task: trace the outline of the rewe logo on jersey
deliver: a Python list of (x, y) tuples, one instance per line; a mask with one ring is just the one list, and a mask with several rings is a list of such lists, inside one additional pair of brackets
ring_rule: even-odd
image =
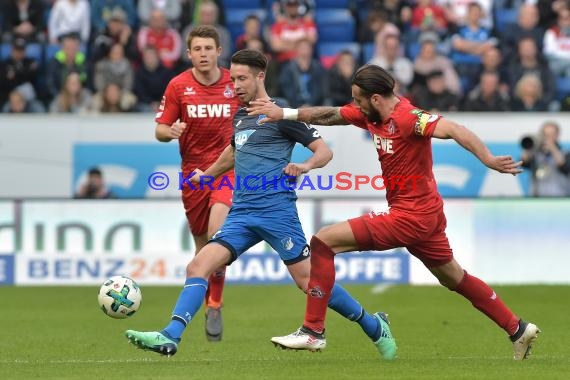
[(239, 132), (235, 135), (235, 139), (234, 139), (236, 147), (237, 150), (241, 149), (248, 139), (255, 131), (256, 130), (245, 130), (240, 132)]
[(199, 118), (222, 117), (231, 117), (231, 104), (200, 104), (196, 105), (194, 104), (190, 104), (186, 106), (187, 110), (187, 113), (190, 118)]

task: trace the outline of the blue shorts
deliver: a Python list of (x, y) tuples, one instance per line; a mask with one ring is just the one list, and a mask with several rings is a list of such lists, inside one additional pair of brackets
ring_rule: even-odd
[(307, 243), (298, 215), (294, 201), (286, 207), (275, 210), (231, 209), (223, 225), (208, 242), (215, 242), (224, 246), (231, 252), (232, 258), (229, 264), (234, 261), (243, 253), (253, 246), (262, 241), (266, 241), (279, 255), (283, 262), (288, 265), (301, 261), (310, 257), (310, 249)]

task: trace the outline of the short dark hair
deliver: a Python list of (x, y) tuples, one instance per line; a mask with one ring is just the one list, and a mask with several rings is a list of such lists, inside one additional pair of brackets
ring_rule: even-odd
[(217, 30), (214, 26), (208, 25), (200, 25), (195, 28), (188, 34), (187, 41), (187, 49), (191, 49), (192, 40), (196, 37), (203, 38), (212, 38), (215, 42), (216, 48), (220, 47), (220, 38), (219, 34)]
[(390, 96), (394, 94), (395, 81), (389, 72), (379, 66), (372, 64), (367, 64), (358, 69), (353, 78), (352, 84), (358, 86), (361, 90), (361, 94), (366, 97), (370, 97), (374, 94), (378, 94), (384, 97)]
[(249, 49), (242, 49), (232, 55), (231, 62), (233, 64), (240, 64), (248, 66), (253, 69), (257, 70), (257, 72), (262, 71), (266, 72), (267, 66), (267, 57), (262, 53), (257, 50)]
[(98, 167), (94, 167), (90, 169), (88, 173), (90, 175), (88, 176), (96, 175), (102, 177), (102, 172)]

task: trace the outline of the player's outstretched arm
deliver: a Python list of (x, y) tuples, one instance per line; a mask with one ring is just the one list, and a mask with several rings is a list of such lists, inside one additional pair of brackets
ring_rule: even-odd
[(304, 122), (317, 125), (347, 125), (349, 124), (341, 115), (339, 107), (306, 107), (297, 109), (283, 108), (280, 107), (268, 99), (257, 99), (251, 102), (246, 109), (249, 115), (265, 115), (265, 118), (260, 121), (261, 123), (286, 119)]
[(164, 124), (157, 124), (155, 131), (155, 135), (157, 140), (163, 142), (168, 142), (174, 139), (179, 139), (186, 127), (186, 123), (182, 122), (176, 122), (171, 126)]
[(207, 176), (211, 176), (216, 178), (223, 174), (234, 167), (234, 161), (235, 157), (234, 153), (235, 149), (230, 143), (224, 150), (218, 158), (209, 168), (205, 170), (203, 174)]
[(492, 154), (488, 148), (478, 136), (468, 129), (461, 125), (452, 121), (446, 119), (442, 119), (437, 123), (432, 137), (443, 139), (453, 139), (464, 148), (474, 154), (484, 165), (501, 173), (509, 173), (515, 175), (522, 172), (521, 166), (523, 161), (515, 162), (511, 156), (496, 156)]
[(314, 154), (303, 163), (289, 163), (283, 170), (285, 174), (292, 176), (298, 176), (308, 172), (313, 169), (323, 167), (331, 161), (333, 157), (333, 152), (324, 141), (323, 139), (319, 138), (311, 143), (307, 146)]

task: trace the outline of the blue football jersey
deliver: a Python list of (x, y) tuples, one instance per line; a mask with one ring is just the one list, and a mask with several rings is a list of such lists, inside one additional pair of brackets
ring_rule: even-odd
[[(235, 179), (233, 199), (233, 208), (268, 208), (282, 202), (298, 199), (293, 188), (294, 179), (286, 175), (283, 170), (290, 161), (295, 144), (298, 142), (306, 146), (321, 137), (318, 131), (310, 125), (300, 122), (288, 120), (281, 120), (276, 122), (258, 123), (265, 115), (248, 116), (245, 108), (241, 108), (234, 117), (234, 135), (232, 139), (232, 144), (235, 149)], [(276, 102), (279, 106), (283, 106), (280, 102)]]

